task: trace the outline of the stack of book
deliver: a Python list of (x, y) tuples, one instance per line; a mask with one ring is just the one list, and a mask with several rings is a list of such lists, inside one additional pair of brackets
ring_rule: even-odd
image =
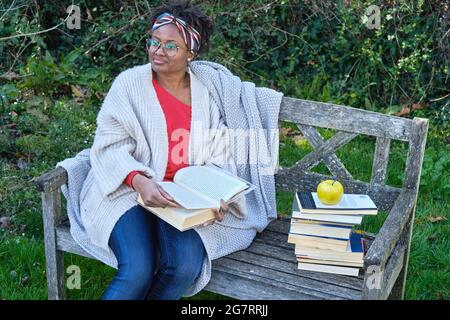
[(337, 205), (325, 205), (319, 199), (316, 192), (296, 192), (293, 203), (293, 209), (288, 242), (295, 244), (295, 253), (298, 263), (298, 269), (303, 270), (315, 271), (353, 276), (358, 276), (360, 268), (363, 267), (364, 249), (364, 242), (360, 234), (353, 230), (353, 226), (360, 224), (364, 215), (377, 215), (377, 206), (367, 194), (344, 194)]

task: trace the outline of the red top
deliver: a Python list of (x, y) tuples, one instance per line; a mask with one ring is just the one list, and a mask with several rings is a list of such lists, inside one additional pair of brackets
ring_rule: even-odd
[[(152, 81), (159, 101), (164, 113), (167, 125), (168, 143), (168, 162), (164, 179), (164, 181), (173, 181), (173, 177), (178, 170), (189, 165), (188, 162), (188, 157), (189, 137), (191, 121), (191, 106), (184, 103), (179, 100), (161, 86), (159, 84), (156, 80), (154, 75)], [(132, 180), (135, 175), (141, 173), (137, 171), (132, 171), (123, 182), (130, 187), (132, 187)]]

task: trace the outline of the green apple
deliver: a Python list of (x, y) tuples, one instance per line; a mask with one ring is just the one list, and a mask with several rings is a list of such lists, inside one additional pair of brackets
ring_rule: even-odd
[(317, 193), (319, 200), (323, 203), (327, 205), (334, 205), (338, 203), (341, 199), (344, 193), (344, 189), (342, 185), (339, 181), (335, 180), (324, 180), (318, 184)]

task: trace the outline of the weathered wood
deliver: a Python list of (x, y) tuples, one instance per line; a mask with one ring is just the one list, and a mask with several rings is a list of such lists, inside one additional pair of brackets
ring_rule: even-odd
[[(283, 300), (310, 299), (312, 298), (298, 292), (285, 289), (243, 277), (234, 274), (230, 272), (225, 272), (218, 268), (214, 273), (214, 275), (205, 288), (205, 290), (237, 299), (246, 300)], [(235, 290), (236, 286), (239, 290)], [(230, 284), (234, 284), (231, 287)]]
[(33, 181), (38, 191), (43, 192), (48, 192), (56, 189), (67, 182), (67, 173), (65, 169), (61, 167), (58, 167), (46, 173), (45, 173)]
[[(367, 300), (383, 300), (387, 299), (402, 268), (404, 260), (406, 245), (403, 241), (399, 241), (390, 256), (385, 265), (367, 266), (365, 267), (364, 282), (362, 294), (362, 299)], [(376, 271), (376, 273), (372, 275), (371, 271)], [(373, 277), (377, 277), (375, 282)]]
[(71, 253), (90, 258), (96, 259), (88, 253), (75, 242), (70, 233), (70, 228), (68, 223), (60, 225), (56, 227), (57, 249), (61, 251)]
[(399, 243), (404, 243), (405, 247), (405, 252), (403, 262), (401, 266), (400, 265), (400, 270), (395, 282), (389, 295), (389, 300), (404, 300), (405, 280), (406, 282), (405, 275), (405, 266), (407, 265), (407, 261), (409, 253), (408, 251), (410, 246), (410, 242), (408, 242), (411, 230), (411, 223), (413, 220), (413, 214), (411, 214), (410, 218), (407, 223), (407, 224), (402, 232)]
[(373, 161), (371, 183), (374, 184), (384, 184), (386, 180), (387, 173), (387, 169), (389, 158), (390, 144), (391, 140), (386, 138), (381, 137), (377, 137)]
[[(322, 160), (327, 167), (333, 175), (340, 179), (352, 179), (351, 175), (340, 161), (338, 157), (334, 153), (329, 155), (324, 156)], [(320, 134), (315, 127), (299, 124), (296, 125), (301, 131), (313, 148), (317, 149), (318, 148), (325, 144), (325, 140)]]
[(59, 221), (61, 214), (61, 197), (59, 189), (51, 189), (53, 190), (41, 193), (43, 212), (44, 238), (46, 264), (46, 268), (48, 291), (48, 300), (58, 300), (65, 299), (64, 262), (63, 252), (59, 251), (57, 248), (57, 242), (55, 228)]
[[(278, 191), (286, 191), (290, 192), (301, 191), (312, 191), (316, 190), (319, 183), (324, 180), (333, 178), (332, 176), (311, 172), (304, 172), (288, 168), (280, 167), (275, 177), (276, 187)], [(399, 188), (376, 184), (372, 184), (363, 181), (355, 180), (340, 179), (340, 181), (343, 185), (346, 192), (349, 193), (364, 193), (369, 194), (379, 210), (389, 211), (399, 194), (401, 189)]]
[(333, 129), (367, 135), (405, 141), (409, 141), (412, 120), (395, 116), (339, 105), (314, 101), (305, 100), (287, 97), (284, 97), (282, 101), (279, 116), (281, 121)]
[(426, 144), (429, 120), (427, 119), (415, 117), (413, 120), (413, 132), (409, 147), (405, 171), (405, 178), (403, 186), (409, 189), (416, 190), (415, 194), (414, 203), (410, 217), (405, 230), (406, 243), (407, 245), (403, 267), (391, 293), (391, 299), (404, 299), (406, 280), (409, 261), (410, 250), (415, 214), (418, 193), (420, 182), (421, 173)]
[[(304, 299), (359, 299), (361, 296), (361, 291), (342, 287), (338, 287), (334, 284), (330, 284), (320, 281), (320, 276), (316, 276), (314, 280), (289, 273), (284, 272), (283, 270), (267, 268), (254, 264), (232, 259), (228, 257), (224, 257), (213, 262), (213, 273), (218, 270), (235, 275), (274, 287), (278, 287), (282, 291), (292, 291), (298, 293), (292, 298), (297, 299), (301, 298)], [(228, 283), (229, 288), (231, 286), (236, 295), (243, 289), (234, 283)], [(252, 299), (260, 299), (259, 293), (253, 292)], [(297, 271), (298, 275), (303, 272)]]
[(411, 212), (415, 204), (416, 190), (404, 189), (403, 188), (393, 207), (385, 221), (372, 245), (364, 259), (365, 261), (365, 266), (375, 265), (377, 266), (384, 265), (387, 259), (390, 255), (411, 215)]
[(386, 270), (385, 289), (382, 296), (382, 299), (391, 299), (389, 300), (404, 299), (396, 295), (397, 292), (394, 290), (395, 284), (400, 282), (398, 280), (404, 265), (406, 254), (408, 244), (406, 242), (406, 238), (402, 236), (398, 242), (393, 252), (388, 261), (386, 266)]
[(418, 190), (420, 181), (421, 172), (427, 137), (429, 119), (418, 118), (414, 118), (411, 131), (413, 132), (409, 146), (407, 160), (406, 159), (405, 176), (403, 187), (405, 188)]
[(363, 286), (362, 293), (362, 300), (381, 300), (382, 290), (382, 279), (379, 278), (383, 276), (382, 272), (384, 272), (381, 266), (372, 266), (368, 268), (364, 268), (365, 271), (364, 276)]
[(355, 133), (339, 132), (324, 143), (295, 163), (292, 167), (294, 170), (303, 171), (310, 169), (319, 164), (321, 160), (333, 154), (338, 149), (343, 146), (357, 136)]

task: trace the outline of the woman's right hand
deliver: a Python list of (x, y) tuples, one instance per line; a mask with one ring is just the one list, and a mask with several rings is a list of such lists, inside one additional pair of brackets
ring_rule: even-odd
[(171, 207), (177, 207), (179, 206), (174, 200), (159, 184), (155, 182), (153, 178), (149, 178), (141, 174), (137, 174), (132, 181), (133, 188), (140, 194), (143, 201), (146, 206), (156, 207), (160, 207), (164, 208), (168, 206)]

